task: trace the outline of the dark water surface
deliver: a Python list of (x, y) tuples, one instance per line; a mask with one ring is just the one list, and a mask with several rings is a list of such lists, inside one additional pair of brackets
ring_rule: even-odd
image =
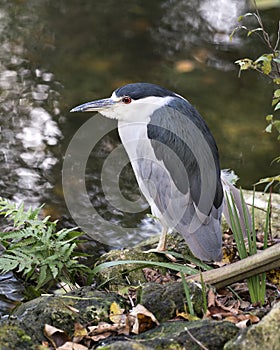
[[(279, 145), (273, 137), (263, 132), (266, 125), (264, 116), (271, 112), (270, 105), (272, 86), (263, 78), (252, 72), (246, 72), (239, 78), (235, 60), (245, 57), (256, 57), (266, 49), (257, 39), (238, 36), (231, 42), (228, 37), (233, 27), (237, 25), (237, 17), (247, 11), (246, 1), (220, 0), (118, 1), (29, 0), (24, 1), (2, 0), (0, 11), (0, 96), (1, 140), (0, 157), (1, 161), (0, 178), (1, 196), (36, 206), (46, 202), (45, 213), (74, 223), (65, 204), (61, 176), (65, 152), (73, 136), (92, 115), (70, 114), (69, 110), (75, 105), (95, 99), (109, 96), (114, 89), (126, 83), (140, 81), (153, 82), (175, 91), (187, 98), (196, 107), (207, 122), (215, 137), (219, 148), (222, 168), (232, 168), (239, 176), (241, 186), (249, 188), (260, 178), (279, 173), (279, 166), (270, 164), (272, 159), (279, 154)], [(112, 204), (103, 193), (109, 190), (102, 187), (101, 171), (104, 161), (119, 142), (116, 130), (112, 130), (107, 136), (97, 142), (86, 164), (85, 181), (88, 199), (77, 193), (76, 201), (78, 216), (91, 227), (88, 232), (99, 240), (106, 230), (105, 243), (124, 245), (157, 230), (146, 216), (148, 209), (140, 196), (130, 167), (126, 166), (119, 175), (124, 197), (131, 201), (139, 199), (140, 212), (128, 213)], [(273, 10), (263, 11), (263, 20), (270, 31), (276, 31), (277, 11)], [(115, 129), (116, 123), (100, 117), (97, 128), (106, 131), (109, 126)], [(131, 229), (124, 240), (115, 235), (117, 226)], [(82, 145), (73, 156), (73, 165), (83, 150)], [(78, 187), (79, 179), (70, 178), (72, 188)], [(87, 211), (89, 198), (95, 212)], [(116, 185), (116, 174), (112, 173), (112, 184)]]

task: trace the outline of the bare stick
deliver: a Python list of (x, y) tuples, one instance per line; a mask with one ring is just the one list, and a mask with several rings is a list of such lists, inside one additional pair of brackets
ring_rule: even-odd
[[(252, 276), (280, 267), (280, 243), (279, 243), (257, 254), (248, 257), (232, 264), (216, 269), (204, 272), (202, 274), (203, 281), (207, 284), (210, 284), (218, 288), (224, 287)], [(193, 275), (186, 278), (188, 280), (200, 281), (201, 279), (200, 273), (196, 275)]]

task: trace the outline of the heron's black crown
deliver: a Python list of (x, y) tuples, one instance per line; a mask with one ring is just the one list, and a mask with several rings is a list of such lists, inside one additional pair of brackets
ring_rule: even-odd
[(171, 91), (154, 84), (148, 83), (132, 83), (119, 88), (115, 91), (116, 96), (119, 97), (125, 96), (129, 96), (133, 99), (136, 100), (151, 96), (161, 97), (172, 96), (176, 97), (177, 95), (173, 92)]

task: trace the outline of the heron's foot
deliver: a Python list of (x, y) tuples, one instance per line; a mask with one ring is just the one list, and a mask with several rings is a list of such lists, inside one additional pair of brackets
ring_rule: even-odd
[[(146, 251), (143, 252), (147, 253), (161, 253), (166, 251), (167, 249), (167, 236), (166, 238), (167, 232), (165, 231), (164, 230), (161, 234), (157, 247), (154, 249), (150, 249)], [(176, 262), (176, 258), (170, 254), (168, 253), (163, 254), (171, 261), (174, 262)]]
[(177, 261), (175, 257), (172, 255), (166, 252), (165, 253), (165, 249), (158, 249), (158, 247), (154, 249), (150, 249), (142, 252), (147, 253), (164, 253), (164, 254), (170, 261), (175, 262)]

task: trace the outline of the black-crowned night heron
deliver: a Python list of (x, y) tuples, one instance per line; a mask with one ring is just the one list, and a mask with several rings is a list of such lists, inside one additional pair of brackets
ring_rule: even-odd
[(73, 108), (70, 112), (77, 112), (96, 111), (109, 118), (118, 119), (118, 129), (121, 140), (128, 155), (140, 188), (151, 208), (152, 214), (158, 218), (163, 227), (163, 232), (158, 247), (159, 251), (165, 249), (166, 232), (170, 229), (175, 229), (183, 236), (194, 255), (204, 261), (219, 261), (222, 257), (221, 249), (222, 243), (220, 221), (222, 212), (223, 196), (218, 151), (215, 141), (207, 125), (195, 108), (183, 97), (173, 92), (156, 85), (148, 83), (135, 83), (123, 86), (114, 91), (110, 98), (89, 102)]

